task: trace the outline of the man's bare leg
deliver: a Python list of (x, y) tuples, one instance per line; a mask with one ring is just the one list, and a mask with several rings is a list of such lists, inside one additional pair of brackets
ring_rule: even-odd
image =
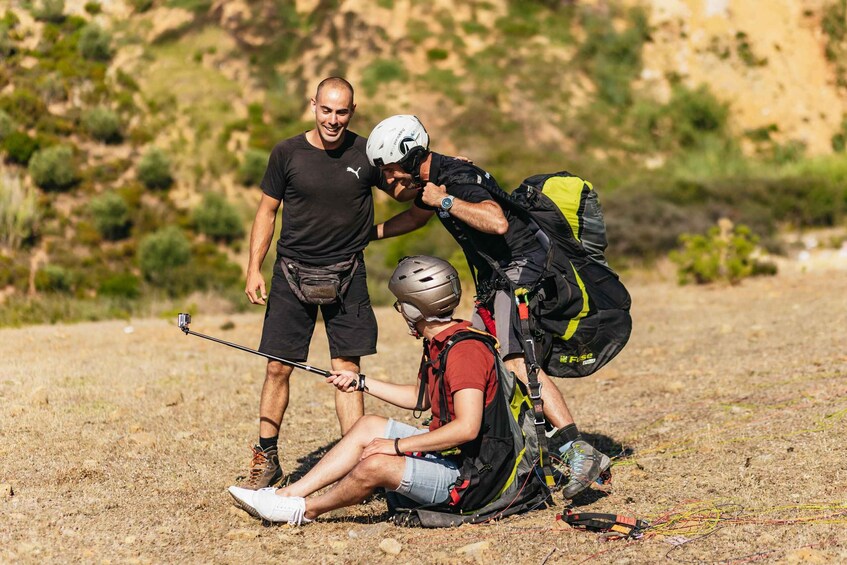
[(278, 436), (280, 427), (289, 402), (289, 381), (293, 368), (276, 361), (268, 360), (265, 380), (261, 391), (259, 411), (260, 423), (259, 437), (269, 438)]
[[(548, 422), (558, 428), (563, 428), (575, 422), (569, 410), (565, 400), (561, 392), (543, 371), (539, 369), (538, 378), (542, 386), (541, 391), (542, 400), (544, 404), (544, 415)], [(524, 384), (528, 384), (527, 370), (523, 355), (514, 355), (504, 360), (507, 369), (513, 372)]]
[[(337, 417), (340, 425), (341, 435), (344, 436), (350, 431), (353, 426), (364, 414), (364, 397), (362, 392), (351, 393), (340, 391), (335, 389), (335, 401)], [(333, 370), (348, 370), (358, 374), (360, 370), (360, 357), (340, 357), (331, 359), (331, 365)]]
[(370, 415), (360, 418), (347, 434), (311, 469), (299, 480), (275, 492), (280, 496), (296, 496), (305, 497), (341, 479), (353, 470), (359, 463), (364, 448), (375, 438), (384, 437), (387, 419), (381, 416)]
[(371, 456), (361, 461), (333, 487), (324, 494), (311, 498), (306, 498), (306, 508), (305, 517), (312, 520), (319, 515), (334, 509), (355, 505), (360, 503), (378, 487), (382, 487), (392, 490), (396, 490), (402, 480), (405, 468), (405, 457), (386, 455), (379, 454)]

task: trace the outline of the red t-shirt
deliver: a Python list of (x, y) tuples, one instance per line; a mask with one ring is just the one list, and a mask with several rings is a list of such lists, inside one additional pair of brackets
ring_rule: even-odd
[[(478, 340), (465, 340), (452, 347), (448, 355), (446, 372), (444, 376), (447, 394), (447, 406), (451, 421), (454, 417), (453, 396), (457, 391), (470, 388), (483, 391), (486, 407), (495, 397), (498, 381), (492, 353), (485, 344)], [(468, 328), (472, 323), (465, 321), (460, 322), (444, 330), (431, 339), (429, 345), (430, 358), (436, 365), (430, 365), (428, 371), (428, 393), (433, 417), (430, 426), (430, 431), (440, 427), (440, 386), (435, 376), (438, 356), (452, 336), (458, 331)]]

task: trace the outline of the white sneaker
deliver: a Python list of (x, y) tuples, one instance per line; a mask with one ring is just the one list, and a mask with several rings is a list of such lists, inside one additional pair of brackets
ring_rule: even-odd
[(237, 506), (239, 507), (255, 518), (261, 519), (261, 516), (254, 506), (253, 498), (256, 493), (262, 491), (275, 491), (275, 487), (268, 487), (258, 490), (251, 489), (234, 486), (230, 486), (228, 490), (230, 494), (233, 498)]
[(287, 497), (276, 495), (273, 489), (263, 489), (255, 491), (251, 501), (251, 506), (260, 514), (261, 518), (271, 522), (286, 522), (290, 525), (301, 525), (312, 521), (305, 517), (305, 499), (301, 497)]

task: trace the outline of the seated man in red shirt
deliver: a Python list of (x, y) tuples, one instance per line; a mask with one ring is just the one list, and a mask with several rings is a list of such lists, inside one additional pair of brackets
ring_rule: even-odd
[[(462, 454), (446, 457), (441, 452), (458, 447), (467, 453), (473, 450), (464, 448), (479, 440), (483, 433), (482, 424), (484, 411), (497, 395), (498, 380), (494, 354), (481, 340), (469, 339), (456, 343), (449, 351), (443, 382), (436, 385), (432, 364), (422, 364), (426, 385), (423, 408), (432, 408), (433, 416), (429, 429), (422, 429), (376, 415), (366, 415), (299, 481), (277, 490), (271, 487), (255, 491), (231, 486), (229, 490), (239, 506), (252, 515), (270, 521), (300, 525), (334, 509), (358, 504), (380, 486), (421, 504), (442, 504), (449, 500), (462, 466)], [(389, 288), (396, 297), (395, 309), (403, 315), (414, 338), (424, 338), (425, 358), (436, 360), (453, 335), (468, 328), (471, 323), (451, 318), (462, 296), (458, 273), (448, 262), (434, 257), (416, 256), (402, 259), (390, 280)], [(327, 381), (342, 391), (362, 390), (389, 403), (412, 410), (418, 405), (418, 385), (402, 385), (361, 377), (350, 371), (333, 371)], [(312, 494), (334, 483), (332, 488), (318, 496)]]

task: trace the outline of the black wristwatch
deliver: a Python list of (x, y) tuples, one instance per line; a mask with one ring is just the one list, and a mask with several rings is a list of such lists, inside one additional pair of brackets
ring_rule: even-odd
[(454, 202), (454, 196), (449, 195), (444, 197), (443, 197), (440, 203), (440, 208), (445, 211), (448, 211), (453, 206)]

